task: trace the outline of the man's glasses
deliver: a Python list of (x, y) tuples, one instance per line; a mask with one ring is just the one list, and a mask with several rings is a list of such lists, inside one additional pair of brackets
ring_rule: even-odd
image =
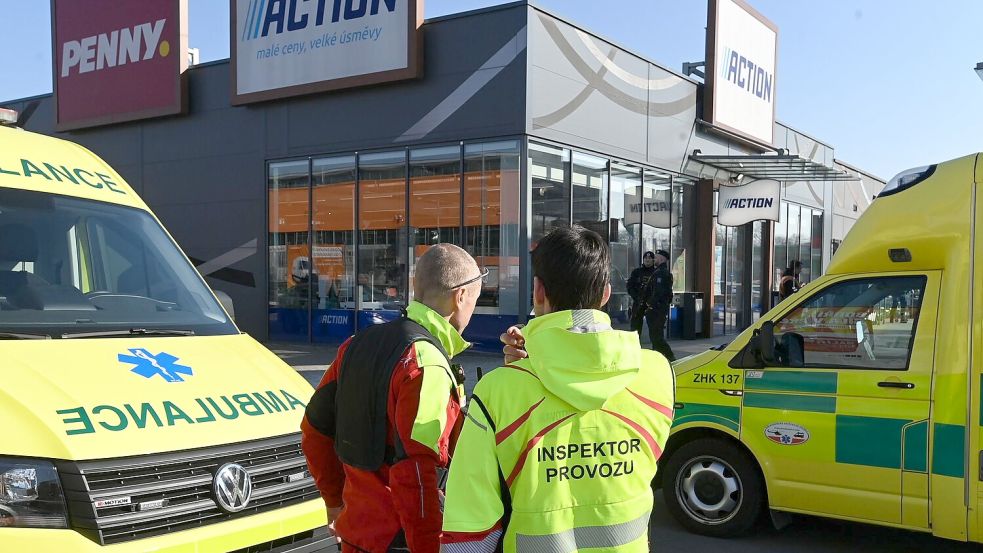
[(454, 286), (450, 287), (451, 290), (459, 288), (476, 282), (480, 280), (482, 283), (486, 282), (487, 277), (489, 273), (489, 268), (482, 268), (480, 274), (473, 278)]

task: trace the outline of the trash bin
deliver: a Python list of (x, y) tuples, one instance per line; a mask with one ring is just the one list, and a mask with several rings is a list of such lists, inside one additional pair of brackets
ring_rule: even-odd
[(682, 310), (681, 299), (677, 293), (673, 298), (673, 302), (670, 308), (668, 328), (669, 339), (679, 339), (683, 337), (682, 316)]
[(681, 300), (682, 338), (692, 340), (702, 335), (703, 311), (703, 294), (700, 292), (683, 292), (679, 294)]

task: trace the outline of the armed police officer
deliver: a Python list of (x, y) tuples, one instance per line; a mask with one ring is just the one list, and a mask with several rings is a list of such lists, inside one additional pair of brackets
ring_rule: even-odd
[(669, 252), (660, 249), (654, 252), (648, 250), (643, 256), (643, 265), (632, 272), (628, 280), (627, 289), (633, 301), (630, 323), (631, 329), (641, 334), (643, 320), (647, 322), (652, 349), (661, 352), (670, 362), (676, 358), (665, 338), (665, 329), (673, 293), (673, 278), (668, 266)]

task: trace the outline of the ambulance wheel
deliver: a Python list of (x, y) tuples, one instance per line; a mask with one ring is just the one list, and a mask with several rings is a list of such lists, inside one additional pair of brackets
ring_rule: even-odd
[(714, 537), (732, 537), (741, 535), (751, 529), (758, 519), (764, 502), (764, 490), (761, 477), (753, 460), (744, 452), (734, 445), (718, 439), (699, 439), (685, 444), (673, 453), (665, 465), (666, 472), (663, 478), (663, 490), (667, 507), (676, 520), (691, 532)]

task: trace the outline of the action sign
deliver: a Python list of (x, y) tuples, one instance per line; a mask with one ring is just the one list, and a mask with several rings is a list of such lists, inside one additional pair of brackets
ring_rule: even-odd
[(740, 226), (752, 221), (763, 220), (779, 221), (780, 209), (781, 182), (767, 179), (754, 181), (749, 184), (740, 186), (729, 186), (721, 185), (718, 194), (718, 202), (717, 217), (719, 225), (728, 226)]
[(423, 0), (231, 0), (231, 43), (233, 78), (232, 104), (239, 104), (417, 77), (421, 66), (421, 44), (420, 34)]
[(187, 67), (187, 12), (185, 0), (53, 0), (51, 5), (53, 26), (53, 75), (57, 130), (62, 131), (184, 112), (186, 95), (183, 73)]
[(740, 135), (754, 142), (770, 146), (773, 142), (776, 89), (776, 67), (778, 32), (777, 27), (742, 0), (709, 0), (708, 16), (706, 86), (709, 92), (705, 97), (706, 119), (714, 126)]

